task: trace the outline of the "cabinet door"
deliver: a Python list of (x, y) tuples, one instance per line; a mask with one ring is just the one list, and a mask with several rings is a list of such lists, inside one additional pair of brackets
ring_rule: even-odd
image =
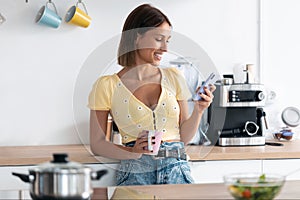
[(20, 173), (25, 174), (29, 174), (29, 170), (31, 166), (11, 166), (7, 167), (0, 167), (0, 178), (1, 182), (0, 186), (0, 190), (16, 190), (18, 189), (23, 190), (28, 190), (30, 185), (29, 183), (24, 183), (21, 179), (17, 177), (12, 175), (12, 172)]
[[(277, 159), (275, 160), (264, 160), (263, 163), (263, 171), (266, 173), (274, 173), (284, 175), (288, 175), (285, 179), (290, 180), (300, 180), (300, 159)], [(293, 173), (289, 175), (288, 174), (290, 173)]]
[(195, 183), (222, 183), (224, 175), (226, 175), (232, 173), (253, 172), (261, 172), (262, 170), (262, 161), (260, 160), (239, 160), (237, 161), (214, 161), (194, 162), (190, 162), (191, 169), (192, 175), (195, 181)]

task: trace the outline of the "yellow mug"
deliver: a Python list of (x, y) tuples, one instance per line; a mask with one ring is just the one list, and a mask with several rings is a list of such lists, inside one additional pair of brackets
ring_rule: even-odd
[(79, 2), (83, 4), (85, 11), (81, 10), (78, 6), (78, 3), (70, 8), (69, 9), (65, 17), (65, 21), (68, 23), (69, 23), (80, 26), (86, 28), (90, 25), (91, 21), (91, 17), (89, 16), (85, 7), (83, 3), (81, 2)]

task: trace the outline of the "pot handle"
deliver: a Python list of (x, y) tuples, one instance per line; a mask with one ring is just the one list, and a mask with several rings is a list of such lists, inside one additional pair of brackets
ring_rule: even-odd
[(108, 171), (106, 170), (98, 170), (100, 171), (92, 172), (91, 179), (94, 180), (98, 180), (104, 175), (108, 173)]
[(31, 181), (30, 175), (23, 174), (12, 172), (12, 175), (19, 177), (23, 182), (30, 183)]

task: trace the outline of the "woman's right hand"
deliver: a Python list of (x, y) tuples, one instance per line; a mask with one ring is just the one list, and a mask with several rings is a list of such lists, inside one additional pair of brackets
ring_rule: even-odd
[[(132, 148), (131, 151), (135, 153), (143, 153), (148, 154), (152, 152), (148, 150), (148, 134), (149, 132), (145, 130), (143, 130), (138, 136), (136, 140), (135, 144)], [(154, 138), (151, 139), (154, 141)]]

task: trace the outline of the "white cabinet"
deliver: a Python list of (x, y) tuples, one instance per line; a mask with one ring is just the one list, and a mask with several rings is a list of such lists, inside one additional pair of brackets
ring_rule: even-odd
[[(232, 173), (252, 172), (263, 173), (274, 173), (286, 175), (290, 172), (298, 170), (297, 172), (292, 175), (287, 177), (287, 180), (300, 180), (300, 159), (276, 159), (272, 160), (235, 160), (213, 161), (197, 161), (189, 162), (192, 175), (196, 183), (222, 183), (224, 175)], [(28, 174), (30, 168), (35, 166), (14, 166), (12, 167), (6, 166), (4, 167), (0, 167), (0, 178), (1, 182), (0, 187), (0, 199), (18, 199), (21, 195), (27, 197), (29, 193), (20, 193), (20, 190), (29, 190), (29, 184), (22, 182), (19, 178), (12, 175), (13, 172)], [(116, 182), (115, 175), (119, 164), (102, 164), (87, 164), (86, 166), (90, 167), (95, 171), (104, 169), (108, 169), (108, 174), (102, 177), (101, 180), (92, 181), (93, 187), (99, 187), (114, 186)]]
[(212, 161), (194, 162), (190, 162), (191, 169), (192, 175), (195, 181), (195, 183), (219, 183), (223, 182), (223, 176), (231, 173), (244, 172), (261, 172), (262, 166), (262, 161), (260, 160), (231, 160), (229, 161)]
[(275, 160), (264, 160), (263, 163), (263, 171), (266, 173), (274, 173), (284, 175), (284, 176), (292, 172), (296, 172), (285, 178), (288, 180), (300, 180), (300, 159), (281, 159), (277, 160), (277, 159)]
[(219, 183), (223, 182), (223, 176), (232, 173), (252, 172), (263, 173), (273, 173), (282, 175), (286, 175), (292, 172), (296, 172), (285, 178), (288, 180), (300, 180), (300, 159), (275, 159), (273, 160), (242, 160), (220, 161), (212, 161), (194, 162), (190, 162), (191, 169), (192, 175), (196, 183)]
[[(230, 173), (239, 172), (261, 172), (262, 166), (262, 161), (258, 160), (238, 160), (236, 161), (209, 161), (189, 162), (191, 167), (192, 175), (196, 183), (214, 183), (223, 182), (223, 176)], [(0, 177), (1, 179), (0, 190), (29, 190), (29, 184), (22, 181), (17, 177), (14, 176), (10, 173), (15, 172), (28, 174), (30, 168), (35, 166), (15, 166), (13, 167), (0, 167)], [(98, 170), (107, 169), (109, 173), (102, 177), (101, 180), (92, 181), (93, 187), (100, 187), (111, 186), (115, 185), (116, 181), (115, 176), (118, 164), (89, 164), (85, 166), (91, 167), (94, 171)]]
[(12, 175), (12, 172), (20, 173), (24, 174), (28, 174), (29, 173), (28, 169), (33, 166), (7, 166), (5, 167), (0, 167), (0, 178), (1, 182), (0, 186), (0, 190), (13, 190), (18, 189), (23, 190), (29, 189), (29, 184), (22, 181), (17, 177)]

